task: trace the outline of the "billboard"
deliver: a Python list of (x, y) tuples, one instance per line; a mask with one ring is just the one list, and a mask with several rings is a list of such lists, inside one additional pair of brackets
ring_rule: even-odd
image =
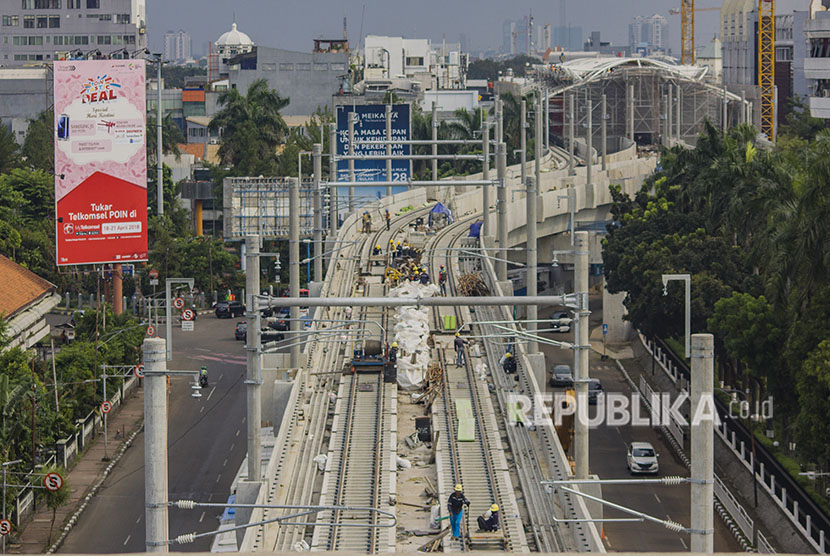
[(146, 261), (148, 253), (147, 226), (145, 64), (143, 60), (103, 60), (81, 61), (54, 61), (55, 169), (56, 228), (56, 260), (58, 265), (68, 265)]
[[(357, 118), (354, 126), (356, 143), (363, 141), (383, 141), (386, 137), (386, 126), (385, 105), (342, 105), (337, 107), (337, 155), (348, 155), (348, 117), (352, 111), (356, 112)], [(375, 160), (355, 160), (355, 181), (362, 182), (387, 181), (385, 159)], [(391, 117), (391, 139), (410, 140), (410, 106), (406, 104), (397, 104), (392, 106)], [(392, 160), (392, 181), (408, 181), (410, 177), (410, 160)], [(386, 154), (386, 145), (356, 144), (354, 151), (355, 155), (378, 156)], [(348, 160), (338, 160), (337, 173), (337, 181), (349, 181)], [(392, 153), (396, 155), (410, 155), (410, 145), (393, 145)]]

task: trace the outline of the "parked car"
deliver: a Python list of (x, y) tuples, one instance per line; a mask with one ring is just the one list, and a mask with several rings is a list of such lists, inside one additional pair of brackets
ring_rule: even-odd
[(628, 470), (632, 473), (647, 473), (656, 474), (659, 470), (658, 455), (650, 442), (631, 442), (628, 448), (626, 458), (626, 463)]
[(221, 301), (216, 304), (215, 312), (216, 318), (230, 318), (243, 316), (246, 310), (245, 306), (239, 301)]
[(603, 388), (599, 379), (589, 379), (588, 386), (588, 401), (589, 405), (597, 405), (598, 396), (604, 392)]
[[(551, 317), (552, 320), (565, 319), (572, 319), (571, 315), (567, 312), (563, 311), (557, 311), (552, 314)], [(566, 333), (571, 330), (571, 324), (560, 324), (558, 325), (554, 325), (550, 328), (554, 328), (553, 332)]]
[[(281, 307), (279, 313), (275, 314), (276, 320), (269, 325), (273, 329), (284, 332), (289, 330), (290, 309), (287, 307)], [(308, 328), (311, 324), (309, 317), (309, 307), (301, 307), (299, 318), (304, 320), (303, 327)]]
[(241, 321), (236, 324), (234, 332), (235, 339), (238, 340), (246, 341), (247, 325), (246, 321)]
[[(285, 336), (282, 332), (275, 331), (270, 329), (261, 329), (260, 341), (263, 343), (283, 340)], [(235, 329), (235, 339), (247, 342), (247, 323), (243, 322), (238, 322)]]
[(570, 366), (563, 364), (554, 366), (551, 373), (551, 377), (549, 381), (550, 386), (559, 387), (573, 387), (574, 382)]

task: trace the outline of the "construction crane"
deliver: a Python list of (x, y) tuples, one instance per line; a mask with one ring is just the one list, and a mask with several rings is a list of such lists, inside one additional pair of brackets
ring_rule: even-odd
[(758, 83), (760, 91), (761, 111), (761, 132), (766, 134), (768, 140), (775, 141), (775, 15), (774, 0), (758, 0)]
[(695, 64), (695, 12), (720, 10), (720, 7), (702, 8), (695, 8), (695, 0), (682, 0), (681, 9), (673, 8), (669, 10), (669, 15), (681, 15), (682, 24), (681, 27), (681, 63), (691, 65)]

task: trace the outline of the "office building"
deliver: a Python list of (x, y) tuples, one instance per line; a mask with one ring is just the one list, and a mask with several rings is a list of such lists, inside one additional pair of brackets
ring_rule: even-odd
[(145, 0), (0, 0), (1, 15), (0, 26), (0, 63), (5, 67), (18, 67), (52, 61), (70, 53), (108, 56), (123, 57), (146, 47), (146, 21)]
[(657, 14), (647, 17), (639, 16), (635, 17), (629, 25), (629, 45), (631, 52), (638, 52), (644, 55), (649, 55), (653, 53), (668, 53), (668, 21), (664, 16)]
[(184, 61), (192, 58), (192, 41), (189, 33), (181, 29), (176, 31), (168, 31), (165, 35), (165, 41), (164, 58), (168, 61)]
[(581, 51), (583, 47), (583, 31), (581, 26), (558, 26), (553, 29), (553, 47), (572, 52)]

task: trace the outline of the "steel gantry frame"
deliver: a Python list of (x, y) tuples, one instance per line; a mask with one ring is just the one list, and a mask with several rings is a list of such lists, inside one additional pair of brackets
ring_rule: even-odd
[(761, 132), (765, 134), (770, 141), (775, 141), (775, 13), (774, 0), (758, 0), (758, 84), (760, 89), (761, 105)]

